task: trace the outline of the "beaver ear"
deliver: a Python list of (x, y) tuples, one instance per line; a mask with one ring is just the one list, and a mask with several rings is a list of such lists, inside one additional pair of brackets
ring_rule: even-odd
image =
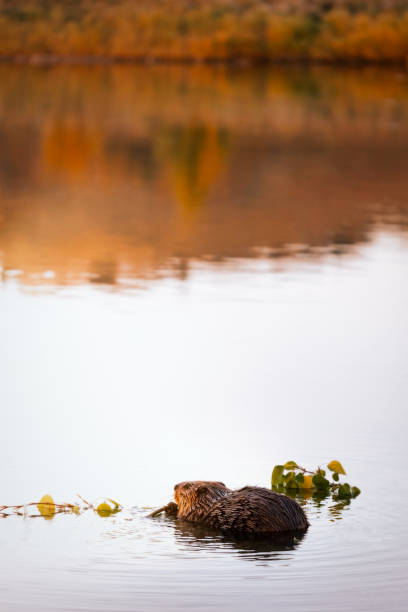
[(209, 490), (207, 485), (200, 485), (197, 489), (197, 493), (201, 493), (200, 494), (208, 492), (208, 490)]

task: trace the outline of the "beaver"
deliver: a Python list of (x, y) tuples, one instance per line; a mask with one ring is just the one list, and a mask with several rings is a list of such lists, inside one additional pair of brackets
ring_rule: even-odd
[[(229, 490), (223, 482), (201, 481), (190, 481), (177, 484), (174, 488), (174, 496), (177, 506), (172, 501), (169, 505), (173, 513), (177, 512), (177, 518), (193, 523), (200, 524), (238, 536), (248, 537), (257, 536), (268, 536), (284, 532), (305, 532), (309, 525), (305, 513), (295, 500), (265, 488), (250, 486), (246, 486), (237, 490)], [(152, 514), (156, 515), (159, 511)]]

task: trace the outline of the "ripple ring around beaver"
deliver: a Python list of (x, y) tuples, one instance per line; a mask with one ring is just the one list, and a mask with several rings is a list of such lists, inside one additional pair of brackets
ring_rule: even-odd
[(154, 517), (163, 512), (190, 523), (204, 525), (208, 527), (236, 537), (272, 537), (284, 533), (303, 533), (307, 530), (309, 523), (303, 510), (296, 501), (286, 496), (262, 487), (246, 486), (237, 490), (228, 489), (223, 482), (201, 481), (187, 481), (174, 485), (174, 501), (151, 513), (148, 517)]

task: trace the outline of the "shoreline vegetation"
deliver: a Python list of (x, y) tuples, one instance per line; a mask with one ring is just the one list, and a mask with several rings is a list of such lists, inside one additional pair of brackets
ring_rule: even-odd
[(137, 2), (129, 0), (0, 0), (0, 62), (34, 63), (85, 63), (224, 62), (262, 62), (361, 63), (408, 63), (408, 6), (405, 0), (143, 0)]

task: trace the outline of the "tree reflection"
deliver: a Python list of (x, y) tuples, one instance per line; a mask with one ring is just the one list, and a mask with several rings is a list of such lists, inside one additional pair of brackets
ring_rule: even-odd
[(159, 146), (163, 161), (169, 168), (176, 199), (186, 211), (190, 211), (205, 204), (205, 200), (211, 188), (222, 171), (229, 148), (229, 136), (226, 130), (218, 130), (204, 124), (186, 125), (179, 125), (166, 129), (159, 136)]
[(1, 267), (5, 278), (19, 270), (21, 283), (58, 284), (90, 282), (118, 286), (119, 278), (155, 278), (174, 274), (185, 279), (192, 261), (219, 262), (261, 257), (270, 261), (270, 269), (290, 265), (294, 260), (309, 261), (323, 257), (352, 255), (356, 246), (368, 240), (379, 223), (406, 228), (408, 224), (406, 156), (408, 152), (408, 100), (405, 76), (389, 71), (332, 71), (323, 69), (245, 70), (206, 68), (75, 68), (37, 69), (1, 66), (0, 117), (2, 125), (0, 144), (0, 234)]

